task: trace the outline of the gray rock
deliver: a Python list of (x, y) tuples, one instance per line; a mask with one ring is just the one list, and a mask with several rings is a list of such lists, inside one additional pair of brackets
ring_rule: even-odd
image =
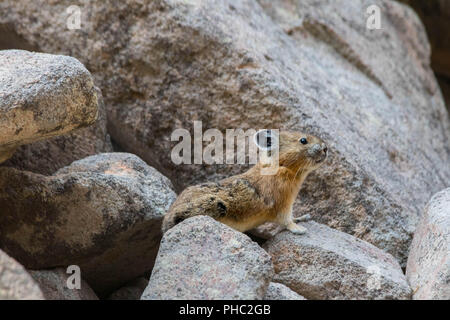
[(97, 87), (98, 107), (99, 113), (97, 121), (94, 124), (87, 128), (78, 129), (71, 133), (41, 141), (24, 145), (18, 148), (12, 157), (1, 165), (4, 166), (13, 167), (22, 170), (30, 171), (46, 175), (51, 175), (59, 169), (69, 165), (74, 161), (79, 160), (91, 155), (113, 151), (109, 135), (107, 132), (107, 123), (106, 110), (101, 92)]
[[(404, 264), (418, 219), (431, 195), (444, 188), (450, 177), (450, 124), (448, 115), (429, 64), (430, 48), (422, 24), (411, 9), (394, 1), (276, 0), (232, 0), (186, 1), (182, 0), (89, 2), (82, 6), (82, 31), (67, 30), (65, 10), (71, 1), (60, 0), (47, 3), (22, 0), (4, 0), (0, 5), (0, 25), (7, 25), (28, 44), (49, 52), (57, 51), (75, 56), (88, 66), (105, 96), (111, 136), (124, 150), (138, 155), (170, 178), (179, 192), (188, 185), (207, 180), (213, 180), (245, 170), (245, 166), (173, 165), (169, 151), (176, 144), (169, 139), (175, 127), (192, 129), (193, 120), (203, 120), (203, 129), (254, 128), (280, 128), (306, 131), (322, 137), (329, 145), (330, 163), (308, 178), (294, 209), (295, 216), (310, 213), (315, 220), (356, 236), (388, 251)], [(381, 8), (382, 30), (367, 30), (365, 14), (368, 4), (376, 4)]]
[(410, 5), (411, 5), (419, 15), (425, 26), (431, 45), (431, 65), (435, 73), (447, 105), (447, 109), (450, 110), (450, 33), (447, 31), (450, 30), (450, 2), (446, 0), (420, 1), (422, 0), (399, 0)]
[(284, 285), (283, 284), (271, 282), (268, 287), (267, 291), (264, 297), (264, 300), (306, 300), (305, 298), (290, 289)]
[(43, 300), (44, 297), (38, 285), (27, 272), (22, 265), (2, 251), (0, 249), (0, 300)]
[(82, 128), (93, 124), (97, 117), (98, 109), (97, 96), (91, 75), (79, 61), (71, 57), (30, 52), (21, 50), (6, 50), (0, 52), (0, 161), (6, 160), (18, 146), (68, 133), (78, 128)]
[(72, 288), (74, 289), (68, 288), (67, 282), (72, 274), (68, 274), (64, 268), (55, 268), (57, 269), (45, 270), (30, 270), (28, 271), (38, 284), (46, 300), (98, 300), (97, 296), (85, 281), (81, 278), (80, 285), (80, 289)]
[(273, 274), (273, 268), (269, 255), (247, 236), (228, 227), (207, 216), (196, 216), (183, 221), (164, 234), (149, 283), (142, 296), (141, 300), (172, 299), (212, 300), (217, 299), (262, 299), (266, 291)]
[(425, 210), (423, 217), (416, 230), (411, 246), (407, 264), (406, 275), (409, 282), (414, 293), (413, 298), (420, 300), (438, 299), (443, 300), (450, 300), (450, 187), (433, 196)]
[(146, 279), (141, 277), (134, 280), (126, 284), (126, 285), (115, 291), (108, 297), (108, 300), (140, 300), (141, 297), (144, 291), (147, 286), (149, 281)]
[(0, 168), (0, 206), (2, 210), (0, 217), (0, 243), (3, 250), (17, 258), (27, 269), (45, 269), (69, 265), (80, 265), (81, 275), (97, 293), (103, 295), (150, 270), (156, 256), (161, 236), (160, 228), (163, 215), (176, 196), (168, 179), (134, 155), (123, 153), (107, 153), (89, 157), (75, 162), (50, 176), (46, 176), (9, 168)]
[(281, 283), (308, 299), (409, 299), (411, 295), (411, 290), (401, 269), (394, 257), (387, 253), (366, 242), (344, 233), (314, 222), (303, 223), (309, 231), (304, 235), (298, 235), (288, 232), (282, 232), (264, 244), (264, 247), (272, 257), (275, 273), (274, 281)]

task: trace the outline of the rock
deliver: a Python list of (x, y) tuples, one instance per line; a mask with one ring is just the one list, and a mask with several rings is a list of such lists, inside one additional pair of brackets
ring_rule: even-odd
[(436, 77), (439, 83), (447, 105), (447, 109), (450, 110), (450, 33), (447, 31), (450, 30), (450, 3), (446, 0), (420, 1), (422, 0), (400, 0), (400, 1), (408, 4), (416, 10), (425, 26), (431, 45), (431, 66), (436, 74)]
[(95, 124), (87, 128), (80, 129), (68, 134), (29, 144), (19, 147), (12, 157), (1, 165), (47, 175), (51, 175), (59, 169), (69, 165), (74, 161), (79, 160), (91, 155), (113, 151), (112, 145), (110, 139), (106, 126), (107, 124), (106, 111), (101, 92), (98, 88), (96, 88), (98, 99), (99, 116)]
[(294, 209), (295, 215), (310, 213), (315, 220), (356, 236), (388, 251), (404, 264), (418, 218), (431, 195), (445, 187), (450, 175), (449, 118), (429, 64), (430, 50), (424, 30), (418, 18), (410, 8), (393, 1), (375, 0), (370, 3), (380, 6), (382, 17), (382, 30), (367, 30), (366, 22), (367, 1), (357, 0), (342, 4), (332, 0), (258, 0), (233, 0), (187, 1), (182, 0), (89, 2), (81, 6), (83, 14), (81, 30), (66, 29), (68, 0), (33, 2), (25, 0), (4, 0), (0, 5), (0, 25), (8, 25), (20, 42), (47, 52), (61, 52), (75, 56), (88, 66), (104, 94), (108, 111), (108, 129), (113, 139), (125, 151), (135, 153), (171, 179), (179, 191), (188, 185), (207, 180), (214, 180), (244, 170), (246, 166), (214, 165), (176, 165), (172, 163), (169, 150), (177, 143), (169, 140), (175, 128), (186, 128), (192, 132), (193, 120), (202, 120), (204, 129), (216, 128), (222, 131), (229, 128), (280, 128), (307, 131), (328, 141), (330, 153), (330, 163), (308, 178)]
[(68, 133), (76, 129), (85, 127), (94, 123), (97, 117), (98, 109), (97, 96), (91, 75), (79, 61), (71, 57), (30, 52), (21, 50), (6, 50), (0, 52), (0, 161), (6, 160), (18, 146)]
[(150, 270), (156, 256), (161, 236), (160, 228), (163, 216), (176, 196), (168, 179), (134, 155), (123, 153), (105, 153), (79, 160), (47, 177), (42, 175), (10, 168), (0, 168), (0, 207), (2, 211), (0, 218), (0, 243), (3, 250), (12, 255), (28, 269), (47, 269), (60, 266), (77, 265), (81, 268), (81, 275), (98, 294), (103, 295)]
[(67, 282), (72, 274), (68, 274), (64, 268), (58, 268), (50, 270), (42, 270), (36, 271), (30, 270), (29, 272), (38, 284), (46, 300), (99, 300), (96, 295), (86, 282), (82, 278), (80, 283), (81, 287), (80, 289), (71, 289), (67, 286)]
[(284, 285), (283, 284), (271, 282), (268, 287), (267, 291), (264, 297), (264, 300), (306, 300), (306, 299), (290, 289)]
[(207, 216), (195, 216), (180, 223), (165, 233), (162, 239), (156, 261), (147, 287), (140, 300), (171, 299), (208, 300), (226, 299), (262, 299), (266, 291), (273, 274), (273, 268), (269, 255), (247, 236)]
[[(333, 1), (297, 1), (259, 1), (265, 10), (291, 38), (301, 52), (309, 51), (305, 55), (299, 54), (300, 65), (305, 62), (303, 69), (312, 69), (306, 63), (314, 63), (316, 72), (308, 72), (305, 87), (314, 101), (308, 103), (301, 101), (297, 114), (303, 113), (299, 120), (303, 127), (309, 128), (329, 142), (331, 153), (331, 163), (313, 174), (307, 179), (294, 208), (294, 214), (298, 216), (308, 213), (317, 221), (356, 236), (391, 253), (404, 265), (414, 229), (423, 208), (431, 193), (444, 186), (449, 179), (450, 167), (444, 163), (449, 162), (449, 121), (442, 99), (429, 66), (429, 48), (424, 30), (415, 14), (405, 6), (392, 1), (375, 1), (371, 3), (380, 6), (382, 17), (382, 30), (367, 30), (361, 15), (369, 4), (363, 1), (352, 1), (343, 5)], [(421, 129), (429, 126), (423, 120), (422, 115), (442, 129), (441, 134), (433, 129), (424, 134), (439, 137), (439, 146), (421, 147), (426, 144)], [(356, 70), (379, 89), (372, 89), (364, 85), (358, 89)], [(385, 97), (376, 98), (381, 91), (385, 91)], [(410, 145), (417, 141), (420, 147)], [(345, 64), (354, 71), (346, 70)]]
[(2, 251), (0, 249), (0, 300), (40, 300), (44, 299), (43, 294), (38, 285), (22, 266), (15, 260)]
[(411, 290), (401, 269), (394, 257), (387, 253), (366, 242), (344, 233), (314, 222), (303, 223), (309, 231), (304, 235), (299, 236), (286, 231), (279, 234), (272, 239), (265, 243), (264, 247), (272, 257), (275, 271), (274, 281), (281, 283), (308, 299), (408, 299), (411, 295)]
[(406, 271), (407, 278), (414, 292), (413, 299), (422, 300), (438, 299), (443, 300), (450, 300), (450, 193), (450, 187), (433, 196), (426, 208), (423, 217), (416, 230), (410, 250)]
[(139, 300), (148, 284), (149, 281), (146, 279), (141, 277), (134, 280), (127, 284), (123, 287), (113, 292), (108, 298), (110, 300)]
[(425, 1), (415, 0), (399, 0), (411, 6), (419, 15), (427, 31), (431, 46), (431, 65), (436, 73), (450, 78), (450, 64), (449, 60), (450, 54), (450, 36), (448, 32), (450, 28), (450, 5), (448, 1), (444, 0)]

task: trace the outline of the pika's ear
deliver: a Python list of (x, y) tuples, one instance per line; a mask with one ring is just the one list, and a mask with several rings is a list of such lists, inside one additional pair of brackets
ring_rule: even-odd
[(263, 129), (258, 131), (257, 131), (254, 136), (254, 142), (259, 149), (262, 150), (273, 150), (278, 144), (278, 130)]

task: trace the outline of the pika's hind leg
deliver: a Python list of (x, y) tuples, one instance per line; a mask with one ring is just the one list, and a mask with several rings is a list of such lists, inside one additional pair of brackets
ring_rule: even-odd
[(305, 234), (308, 230), (304, 227), (296, 224), (292, 216), (292, 211), (289, 212), (284, 214), (279, 214), (277, 218), (277, 222), (281, 225), (285, 227), (285, 228), (293, 233), (298, 234)]

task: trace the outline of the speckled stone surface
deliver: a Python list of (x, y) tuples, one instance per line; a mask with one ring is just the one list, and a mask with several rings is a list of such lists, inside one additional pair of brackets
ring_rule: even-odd
[(268, 251), (272, 258), (275, 271), (274, 281), (281, 283), (308, 299), (410, 299), (411, 291), (400, 266), (393, 256), (364, 241), (342, 232), (314, 222), (301, 223), (308, 229), (306, 235), (296, 235), (288, 231), (283, 231), (264, 244), (264, 248)]
[(76, 129), (85, 127), (94, 123), (98, 114), (98, 103), (92, 75), (76, 58), (65, 56), (30, 52), (22, 50), (6, 50), (0, 52), (0, 162), (12, 155), (7, 152), (13, 150), (19, 146), (25, 144), (70, 132)]
[(268, 288), (264, 297), (264, 300), (306, 300), (304, 297), (298, 294), (283, 284), (271, 282)]
[[(430, 65), (430, 47), (423, 25), (412, 9), (393, 0), (357, 0), (347, 1), (325, 0), (220, 0), (201, 1), (169, 0), (143, 0), (91, 1), (83, 4), (81, 30), (68, 30), (65, 12), (72, 0), (41, 1), (3, 0), (0, 4), (0, 25), (10, 26), (12, 34), (30, 46), (46, 52), (60, 52), (77, 58), (89, 68), (103, 93), (108, 111), (108, 128), (111, 136), (124, 151), (134, 153), (170, 178), (179, 192), (188, 185), (221, 178), (243, 171), (246, 166), (214, 165), (174, 165), (170, 158), (172, 132), (178, 128), (192, 129), (194, 120), (202, 120), (204, 129), (241, 129), (279, 128), (307, 132), (323, 138), (329, 146), (329, 163), (308, 178), (294, 207), (295, 216), (310, 213), (315, 220), (369, 242), (391, 253), (404, 265), (415, 228), (426, 204), (433, 194), (446, 187), (450, 177), (450, 120)], [(381, 8), (382, 24), (380, 30), (367, 30), (366, 8), (374, 4)]]
[(107, 132), (107, 117), (105, 104), (100, 90), (96, 88), (98, 103), (98, 117), (95, 123), (86, 128), (82, 128), (66, 134), (23, 145), (17, 148), (11, 158), (1, 164), (1, 166), (13, 167), (17, 169), (29, 171), (46, 175), (51, 175), (61, 168), (69, 165), (74, 161), (99, 153), (112, 152), (113, 149), (109, 134)]
[(0, 242), (3, 250), (12, 255), (28, 269), (45, 269), (74, 264), (80, 266), (82, 278), (87, 281), (96, 292), (107, 293), (150, 270), (156, 256), (161, 236), (160, 229), (163, 215), (176, 197), (170, 181), (135, 155), (124, 153), (106, 153), (89, 157), (75, 162), (51, 176), (46, 176), (9, 168), (0, 168), (0, 207), (2, 211), (0, 218)]
[(273, 273), (273, 269), (270, 257), (267, 253), (247, 236), (224, 225), (207, 216), (196, 216), (183, 221), (165, 233), (161, 243), (160, 248), (149, 283), (142, 296), (141, 300), (170, 299), (263, 299)]
[(423, 216), (416, 230), (409, 254), (406, 272), (407, 278), (414, 292), (413, 298), (421, 300), (435, 299), (446, 300), (450, 300), (450, 187), (433, 196), (426, 208)]
[(22, 265), (2, 251), (0, 249), (0, 300), (40, 300), (44, 299), (44, 296), (35, 280), (30, 276)]

